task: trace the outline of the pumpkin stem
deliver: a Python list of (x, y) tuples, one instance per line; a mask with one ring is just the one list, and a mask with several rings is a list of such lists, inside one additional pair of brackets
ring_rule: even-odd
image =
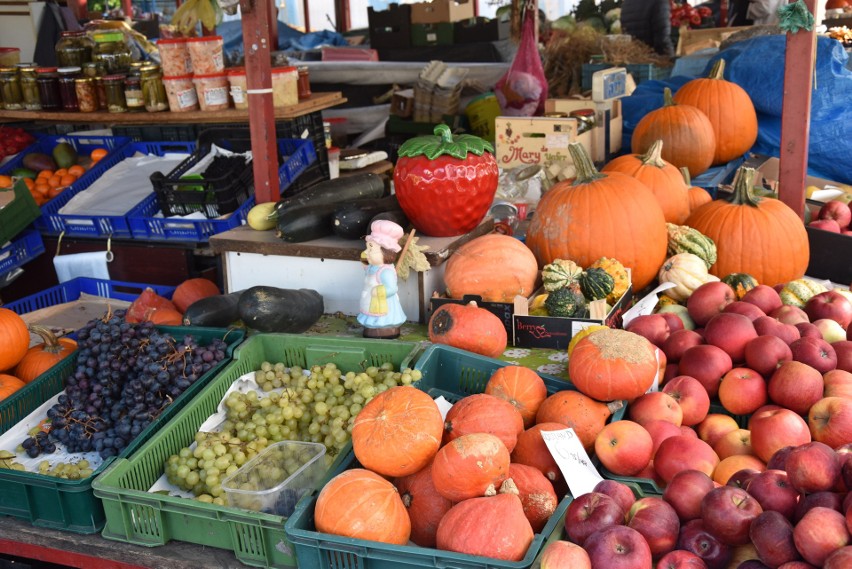
[(516, 484), (512, 478), (508, 478), (503, 481), (500, 487), (499, 492), (501, 494), (510, 494), (519, 495), (519, 490)]
[(623, 407), (623, 402), (620, 400), (615, 400), (617, 401), (612, 401), (607, 403), (606, 405), (610, 412), (610, 414), (612, 414)]
[(664, 107), (674, 106), (677, 104), (674, 100), (670, 87), (665, 87), (663, 95), (664, 99)]
[(714, 79), (724, 79), (725, 61), (723, 58), (719, 58), (714, 64), (707, 78)]
[(578, 185), (592, 182), (606, 177), (606, 175), (599, 173), (595, 167), (590, 156), (584, 146), (578, 142), (569, 143), (568, 150), (574, 164), (576, 172), (576, 178), (573, 185)]
[(44, 344), (43, 351), (52, 354), (58, 354), (62, 352), (63, 346), (58, 341), (55, 334), (45, 327), (40, 325), (29, 325), (28, 330), (42, 337)]
[(692, 186), (691, 181), (691, 177), (688, 168), (684, 166), (685, 167), (680, 167), (680, 171), (682, 175), (687, 186)]
[(657, 139), (651, 146), (646, 153), (642, 156), (641, 160), (644, 165), (648, 165), (660, 168), (665, 168), (666, 164), (661, 155), (663, 144), (663, 140)]
[(755, 168), (742, 167), (737, 170), (732, 184), (733, 190), (733, 195), (729, 203), (736, 205), (747, 205), (757, 207), (762, 199), (754, 194), (753, 189), (753, 184), (756, 172)]

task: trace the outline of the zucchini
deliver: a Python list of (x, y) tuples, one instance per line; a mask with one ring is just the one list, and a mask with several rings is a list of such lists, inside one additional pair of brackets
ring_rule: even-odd
[(212, 296), (200, 299), (191, 304), (186, 310), (183, 317), (183, 324), (189, 326), (222, 327), (226, 327), (239, 320), (238, 303), (243, 291), (238, 291), (233, 293)]
[(293, 196), (281, 200), (275, 205), (275, 210), (271, 216), (281, 216), (284, 211), (292, 208), (312, 205), (316, 206), (328, 204), (338, 204), (364, 198), (379, 199), (385, 194), (385, 185), (383, 177), (376, 174), (366, 173), (320, 182)]
[(341, 206), (338, 202), (333, 204), (312, 205), (290, 208), (281, 212), (278, 217), (276, 235), (283, 240), (287, 242), (297, 243), (325, 237), (333, 234), (332, 223), (335, 211)]
[(381, 213), (395, 210), (402, 211), (396, 196), (392, 195), (378, 200), (359, 200), (358, 202), (345, 204), (338, 207), (333, 216), (332, 225), (334, 234), (345, 239), (359, 239), (370, 233), (370, 225), (372, 218)]
[(405, 229), (407, 229), (410, 223), (403, 210), (399, 209), (397, 210), (392, 210), (383, 212), (376, 215), (370, 220), (368, 227), (370, 227), (374, 221), (381, 220), (386, 220), (393, 221)]
[(306, 331), (322, 316), (324, 308), (323, 298), (317, 291), (308, 289), (284, 289), (268, 286), (257, 286), (247, 289), (241, 296), (238, 305), (239, 317), (247, 326), (262, 332), (301, 333)]

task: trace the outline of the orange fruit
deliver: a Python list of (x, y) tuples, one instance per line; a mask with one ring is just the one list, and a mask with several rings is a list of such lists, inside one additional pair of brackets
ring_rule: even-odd
[(61, 186), (53, 188), (48, 188), (48, 191), (46, 195), (48, 199), (52, 199), (54, 198), (63, 192), (66, 188)]
[(0, 175), (0, 188), (11, 188), (13, 185), (13, 181), (11, 177), (6, 175)]
[(108, 154), (108, 150), (101, 148), (97, 148), (91, 152), (90, 156), (93, 162), (97, 162), (103, 158)]
[(62, 177), (68, 173), (68, 170), (64, 168), (58, 168), (54, 173), (54, 175)]
[(49, 177), (48, 182), (47, 182), (50, 187), (57, 187), (61, 185), (61, 176), (57, 175), (56, 175)]
[(33, 179), (29, 178), (23, 178), (25, 184), (28, 189), (33, 189), (35, 182)]
[(35, 185), (32, 189), (32, 191), (39, 195), (48, 195), (49, 190), (51, 189), (49, 185), (44, 183), (35, 184)]
[(38, 173), (37, 178), (38, 179), (45, 178), (49, 178), (55, 174), (52, 170), (43, 170)]
[(68, 173), (73, 175), (77, 177), (78, 178), (83, 175), (86, 171), (85, 168), (79, 165), (75, 165), (68, 168)]
[(72, 184), (77, 180), (77, 176), (76, 176), (72, 174), (67, 174), (63, 176), (62, 175), (60, 187), (61, 186), (66, 187), (66, 186), (70, 186)]

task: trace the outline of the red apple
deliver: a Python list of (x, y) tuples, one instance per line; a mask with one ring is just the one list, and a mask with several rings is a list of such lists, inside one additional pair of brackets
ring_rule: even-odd
[(682, 375), (673, 378), (663, 386), (662, 391), (673, 397), (678, 403), (682, 412), (682, 425), (691, 426), (700, 423), (707, 415), (710, 405), (710, 400), (706, 390), (698, 380), (689, 376)]
[(835, 510), (820, 507), (816, 507), (807, 512), (794, 528), (793, 537), (797, 549), (805, 561), (821, 567), (830, 554), (849, 543), (850, 535), (846, 527), (844, 516)]
[(593, 491), (605, 494), (611, 497), (621, 506), (623, 511), (627, 512), (636, 499), (632, 489), (627, 485), (619, 481), (608, 479), (603, 479), (594, 486)]
[(707, 344), (702, 344), (687, 349), (683, 354), (679, 363), (679, 373), (696, 378), (705, 388), (711, 398), (716, 397), (722, 376), (733, 368), (731, 356), (719, 347)]
[(668, 382), (679, 374), (678, 369), (678, 363), (667, 363), (663, 377), (663, 382), (662, 380), (661, 386), (665, 386)]
[(835, 344), (839, 344), (841, 342), (846, 340), (846, 330), (839, 323), (834, 320), (826, 318), (822, 318), (816, 320), (812, 323), (819, 331), (823, 340), (824, 340), (836, 348)]
[(809, 323), (809, 318), (802, 308), (790, 305), (784, 305), (767, 314), (771, 317), (774, 318), (780, 322), (787, 324), (795, 325), (799, 323)]
[(788, 345), (801, 337), (799, 330), (792, 324), (787, 324), (769, 316), (757, 318), (753, 323), (759, 336), (776, 336), (782, 340)]
[(696, 426), (696, 431), (700, 439), (706, 442), (712, 447), (717, 441), (720, 438), (729, 432), (734, 431), (740, 428), (736, 420), (730, 415), (719, 413), (711, 413), (706, 416), (704, 420)]
[(653, 466), (653, 458), (644, 469), (635, 475), (636, 478), (643, 478), (653, 482), (659, 490), (655, 490), (655, 495), (658, 491), (660, 492), (666, 487), (666, 483), (656, 472)]
[(837, 362), (836, 369), (852, 373), (852, 340), (842, 340), (840, 341), (836, 341), (831, 344), (835, 351), (837, 358)]
[(698, 434), (694, 428), (685, 425), (681, 425), (680, 429), (681, 431), (681, 435), (686, 436), (692, 438), (699, 438)]
[(670, 480), (664, 491), (662, 496), (674, 509), (682, 522), (686, 522), (690, 520), (699, 518), (701, 514), (701, 502), (704, 496), (715, 487), (713, 480), (706, 472), (691, 469), (679, 472)]
[(669, 363), (677, 363), (688, 348), (705, 343), (702, 336), (693, 330), (687, 330), (686, 329), (673, 331), (664, 342), (662, 348), (667, 357)]
[(804, 561), (791, 561), (781, 565), (776, 569), (820, 569), (811, 564)]
[(852, 302), (843, 295), (834, 290), (829, 290), (815, 295), (808, 300), (804, 309), (811, 322), (826, 318), (837, 321), (845, 330), (852, 322)]
[(767, 469), (775, 469), (785, 471), (787, 456), (788, 458), (790, 452), (797, 447), (791, 446), (785, 446), (774, 452), (767, 463)]
[(766, 463), (775, 451), (788, 445), (797, 446), (811, 441), (811, 435), (807, 424), (802, 417), (791, 409), (778, 409), (758, 410), (751, 418), (750, 422), (751, 440), (756, 456)]
[(761, 284), (750, 290), (743, 296), (742, 301), (752, 304), (760, 308), (763, 313), (768, 315), (773, 311), (779, 308), (783, 305), (779, 293), (769, 286)]
[(767, 315), (759, 307), (752, 303), (750, 303), (740, 300), (742, 301), (736, 301), (728, 305), (723, 309), (722, 313), (735, 313), (747, 317), (750, 321), (754, 321), (755, 319)]
[(681, 435), (664, 439), (658, 449), (654, 459), (654, 466), (656, 471), (665, 482), (669, 483), (678, 472), (691, 469), (699, 470), (711, 476), (719, 462), (719, 458), (710, 445), (701, 440)]
[(734, 455), (753, 455), (750, 439), (750, 431), (746, 429), (737, 429), (727, 433), (718, 439), (712, 447), (721, 460)]
[(680, 522), (677, 514), (671, 505), (658, 496), (649, 496), (640, 499), (635, 502), (627, 513), (625, 519), (626, 525), (638, 531), (644, 537), (650, 548), (653, 557), (657, 558), (673, 550), (677, 542), (680, 526)]
[(754, 476), (745, 488), (760, 504), (764, 511), (775, 511), (782, 515), (788, 520), (792, 520), (799, 500), (799, 493), (790, 483), (786, 471), (774, 469), (767, 469)]
[(719, 388), (718, 395), (719, 401), (725, 409), (732, 414), (737, 415), (751, 414), (767, 402), (767, 386), (765, 380), (757, 371), (744, 367), (736, 367), (724, 375)]
[[(823, 376), (824, 390), (823, 397), (830, 397), (834, 396), (852, 398), (852, 372), (841, 369), (835, 369), (825, 373)], [(682, 401), (680, 406), (684, 407)]]
[(599, 530), (609, 526), (622, 524), (625, 513), (617, 502), (608, 495), (596, 492), (590, 492), (574, 499), (568, 506), (565, 516), (565, 529), (570, 541), (582, 546), (590, 535)]
[(795, 524), (803, 518), (810, 510), (818, 507), (831, 509), (841, 513), (843, 500), (839, 493), (827, 491), (822, 491), (801, 496), (791, 521)]
[(784, 563), (801, 559), (801, 556), (796, 548), (793, 537), (793, 526), (790, 521), (777, 511), (764, 511), (753, 520), (749, 529), (749, 536), (761, 560), (770, 567), (777, 567)]
[(722, 312), (712, 317), (705, 327), (704, 339), (706, 343), (721, 348), (730, 356), (733, 362), (744, 362), (745, 345), (751, 340), (757, 337), (758, 335), (750, 319), (742, 314)]
[(540, 569), (563, 569), (567, 568), (584, 569), (592, 569), (591, 562), (587, 553), (581, 546), (564, 540), (557, 540), (547, 544), (542, 551), (540, 558)]
[(702, 558), (692, 552), (681, 549), (676, 549), (663, 556), (657, 563), (654, 569), (707, 569), (707, 565)]
[(595, 440), (595, 452), (604, 467), (612, 473), (621, 476), (633, 476), (643, 469), (651, 460), (653, 451), (653, 442), (649, 433), (639, 424), (633, 421), (621, 420), (606, 424), (598, 434)]
[(756, 410), (748, 419), (748, 423), (746, 427), (751, 431), (752, 426), (752, 422), (755, 416), (765, 411), (784, 409), (781, 406), (773, 403), (769, 403)]
[(826, 444), (832, 448), (836, 448), (852, 441), (852, 399), (840, 397), (825, 397), (813, 404), (808, 413), (808, 423), (813, 439)]
[(667, 312), (659, 312), (658, 314), (665, 319), (669, 326), (670, 333), (680, 330), (684, 330), (685, 329), (683, 320), (680, 317), (673, 313)]
[(719, 313), (729, 304), (736, 300), (736, 295), (732, 288), (728, 285), (719, 281), (713, 282), (706, 282), (693, 291), (687, 301), (687, 307), (689, 314), (692, 318), (697, 326), (701, 327), (706, 325), (712, 317)]
[(824, 562), (823, 569), (849, 569), (852, 565), (852, 546), (845, 546), (836, 550), (829, 555)]
[[(746, 489), (751, 480), (763, 471), (747, 467), (736, 471), (728, 477), (727, 481), (723, 484), (716, 481), (719, 486), (726, 485), (733, 486), (739, 488)], [(717, 466), (717, 471), (720, 469)], [(755, 458), (755, 460), (760, 460)]]
[(660, 347), (671, 332), (668, 322), (661, 314), (650, 314), (636, 317), (629, 322), (625, 328), (626, 330), (637, 334), (644, 337), (656, 346)]
[(822, 339), (822, 334), (819, 329), (813, 323), (809, 322), (802, 322), (795, 324), (795, 326), (799, 332), (802, 339), (808, 337), (818, 339)]
[(852, 219), (852, 211), (847, 203), (839, 200), (830, 200), (822, 205), (818, 212), (818, 219), (823, 220), (829, 219), (837, 222), (838, 226), (842, 229), (848, 228)]
[(843, 235), (852, 236), (852, 230), (846, 229), (841, 229), (841, 232), (839, 232)]
[[(672, 314), (678, 317), (681, 321), (683, 328), (689, 330), (695, 329), (695, 324), (689, 314), (686, 306), (678, 304), (668, 304), (659, 308), (657, 312), (659, 314)], [(669, 327), (674, 332), (674, 328)]]
[(787, 343), (782, 339), (774, 335), (764, 335), (753, 339), (746, 345), (745, 352), (745, 361), (747, 367), (754, 370), (762, 376), (768, 378), (783, 362), (792, 361), (792, 353)]
[(751, 523), (763, 510), (758, 502), (743, 489), (730, 486), (722, 486), (713, 490), (704, 497), (701, 508), (703, 522), (706, 529), (723, 543), (733, 546), (745, 544), (749, 542), (748, 530)]
[(790, 345), (793, 357), (793, 360), (808, 364), (820, 372), (824, 373), (836, 368), (837, 361), (837, 357), (833, 347), (821, 338), (802, 337)]
[(835, 449), (841, 468), (841, 477), (842, 483), (839, 490), (848, 492), (846, 497), (844, 499), (842, 511), (847, 512), (849, 507), (852, 502), (852, 493), (847, 490), (852, 487), (852, 443), (847, 443)]
[(732, 557), (732, 548), (719, 540), (705, 527), (703, 520), (695, 519), (685, 523), (682, 527), (679, 535), (677, 547), (694, 553), (703, 559), (707, 565), (708, 569), (721, 569), (726, 568)]
[(735, 566), (732, 564), (736, 562), (733, 559), (730, 567), (737, 569), (772, 569), (758, 559), (746, 559)]
[(826, 444), (814, 441), (798, 447), (791, 451), (786, 462), (786, 468), (790, 482), (800, 493), (811, 493), (831, 490), (840, 476), (840, 463), (834, 450)]
[[(745, 454), (735, 454), (722, 459), (716, 468), (713, 474), (713, 481), (719, 485), (725, 485), (729, 483), (732, 476), (736, 475), (740, 478), (746, 478), (746, 483), (748, 474), (740, 472), (744, 470), (753, 471), (756, 473), (765, 470), (765, 463), (753, 455)], [(736, 479), (731, 485), (736, 485)]]
[(661, 419), (672, 423), (678, 426), (682, 425), (683, 412), (678, 402), (670, 395), (662, 391), (645, 393), (628, 404), (628, 417), (634, 421), (643, 425), (650, 420)]
[(822, 397), (824, 388), (822, 373), (807, 364), (796, 361), (790, 361), (784, 363), (773, 373), (768, 382), (768, 395), (774, 403), (792, 410), (802, 415), (806, 414), (812, 405)]
[(588, 538), (584, 547), (589, 555), (593, 567), (613, 569), (649, 569), (652, 565), (652, 557), (649, 546), (642, 535), (634, 529), (619, 525), (614, 525), (595, 532)]
[(681, 431), (680, 427), (666, 420), (660, 419), (654, 419), (642, 424), (651, 436), (653, 442), (652, 457), (655, 455), (658, 448), (662, 441), (672, 436), (677, 436), (681, 435)]
[(841, 231), (840, 225), (835, 220), (831, 219), (819, 219), (810, 222), (808, 226), (813, 228), (836, 233), (840, 233)]

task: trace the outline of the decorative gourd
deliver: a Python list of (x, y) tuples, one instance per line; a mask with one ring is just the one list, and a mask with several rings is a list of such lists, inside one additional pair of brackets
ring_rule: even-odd
[(603, 167), (602, 173), (621, 172), (637, 179), (649, 188), (662, 209), (666, 221), (680, 224), (686, 220), (690, 213), (689, 204), (688, 189), (679, 170), (661, 157), (663, 142), (657, 139), (644, 154), (633, 154), (623, 155), (612, 160)]
[(754, 169), (744, 167), (739, 169), (735, 177), (732, 201), (715, 200), (699, 208), (691, 214), (686, 224), (696, 229), (713, 240), (717, 246), (718, 256), (717, 262), (710, 268), (710, 273), (718, 277), (737, 272), (745, 272), (752, 275), (762, 284), (773, 286), (804, 276), (809, 260), (809, 245), (808, 236), (802, 221), (790, 207), (780, 200), (755, 197), (752, 192)]
[(389, 482), (377, 474), (365, 469), (353, 469), (345, 471), (331, 479), (321, 490), (316, 503), (314, 515), (315, 526), (319, 532), (404, 546), (409, 540), (411, 529), (410, 519), (397, 489)]
[(566, 287), (576, 281), (584, 270), (572, 260), (556, 259), (551, 263), (545, 265), (542, 270), (542, 282), (545, 290), (552, 291)]
[(524, 514), (535, 533), (541, 532), (550, 517), (554, 512), (558, 504), (558, 499), (551, 482), (535, 467), (519, 464), (510, 464), (509, 477), (517, 487)]
[(523, 418), (517, 408), (509, 402), (489, 394), (483, 393), (468, 396), (453, 405), (447, 414), (444, 423), (443, 445), (466, 434), (481, 433), (487, 433), (497, 436), (504, 444), (509, 452), (513, 450), (517, 441), (517, 437), (524, 429)]
[(165, 309), (176, 310), (175, 305), (169, 300), (159, 295), (152, 289), (148, 287), (134, 300), (128, 308), (125, 317), (126, 321), (132, 323), (138, 323), (143, 322), (150, 309)]
[(523, 432), (519, 437), (515, 448), (511, 454), (511, 462), (536, 467), (550, 481), (556, 486), (564, 484), (564, 479), (561, 471), (541, 436), (541, 432), (546, 432), (563, 430), (567, 427), (563, 423), (550, 422), (538, 423)]
[(717, 280), (708, 273), (705, 261), (696, 255), (689, 253), (679, 253), (666, 260), (661, 267), (658, 279), (661, 284), (671, 282), (676, 283), (676, 287), (665, 290), (663, 294), (679, 302), (685, 302), (696, 289), (709, 280)]
[(448, 294), (451, 298), (460, 299), (467, 295), (480, 295), (483, 301), (512, 303), (516, 295), (527, 297), (534, 291), (538, 273), (538, 266), (535, 257), (522, 241), (510, 236), (494, 233), (478, 237), (464, 244), (452, 254), (446, 264), (444, 279)]
[(441, 519), (454, 504), (440, 495), (435, 488), (432, 478), (431, 463), (418, 472), (407, 476), (393, 479), (393, 483), (396, 487), (408, 512), (411, 524), (411, 541), (422, 547), (435, 547), (437, 527)]
[(534, 316), (548, 316), (547, 310), (544, 304), (550, 293), (546, 292), (537, 295), (530, 300), (529, 305), (529, 315)]
[(709, 169), (715, 153), (716, 139), (712, 124), (705, 113), (693, 105), (677, 104), (673, 100), (671, 90), (666, 86), (663, 94), (664, 102), (663, 106), (648, 113), (637, 123), (631, 138), (631, 151), (636, 154), (646, 153), (657, 140), (663, 141), (661, 157), (678, 168), (687, 168), (691, 176), (697, 176)]
[(523, 507), (514, 483), (508, 481), (497, 496), (470, 499), (455, 505), (444, 517), (439, 524), (436, 539), (438, 549), (511, 561), (519, 561), (523, 559), (534, 538), (533, 530), (524, 514)]
[(208, 279), (202, 278), (192, 278), (185, 281), (178, 285), (173, 294), (172, 301), (178, 310), (182, 313), (191, 305), (196, 301), (211, 296), (219, 295), (220, 291), (217, 285)]
[(709, 192), (703, 188), (692, 185), (689, 170), (682, 166), (680, 170), (684, 178), (685, 183), (688, 187), (688, 193), (690, 209), (690, 213), (698, 207), (713, 200)]
[(45, 327), (33, 325), (28, 328), (43, 338), (43, 343), (31, 347), (15, 369), (14, 375), (23, 382), (28, 383), (47, 371), (74, 352), (78, 345), (73, 339), (67, 338), (57, 339), (55, 335)]
[(587, 306), (586, 300), (582, 293), (578, 284), (575, 283), (567, 287), (557, 290), (550, 293), (544, 303), (549, 315), (555, 317), (584, 317), (586, 312)]
[(27, 353), (29, 347), (30, 337), (26, 324), (17, 313), (5, 308), (0, 308), (0, 372), (11, 369), (16, 366)]
[(682, 253), (690, 253), (697, 256), (703, 260), (708, 270), (717, 260), (717, 249), (714, 241), (697, 230), (691, 227), (684, 225), (678, 225), (667, 223), (668, 241), (667, 253), (671, 256)]
[(675, 102), (682, 105), (692, 105), (706, 114), (714, 130), (716, 141), (716, 148), (712, 164), (717, 165), (726, 163), (741, 156), (751, 148), (757, 139), (758, 126), (755, 108), (747, 92), (737, 84), (724, 79), (725, 60), (720, 58), (716, 61), (707, 78), (699, 78), (693, 79), (682, 86), (673, 97)]
[(598, 268), (589, 268), (580, 275), (579, 282), (584, 297), (590, 301), (607, 298), (614, 288), (614, 279), (605, 270)]
[(596, 171), (587, 152), (580, 143), (571, 143), (569, 149), (577, 174), (574, 181), (563, 181), (553, 186), (541, 199), (528, 229), (526, 242), (542, 267), (557, 258), (570, 259), (585, 267), (601, 257), (615, 257), (632, 270), (633, 288), (637, 292), (652, 282), (660, 265), (665, 260), (666, 238), (665, 221), (662, 210), (649, 189), (635, 179), (617, 172), (602, 174)]
[(746, 293), (750, 290), (756, 287), (760, 283), (752, 275), (745, 273), (732, 273), (722, 278), (721, 281), (730, 286), (735, 292), (737, 300), (742, 300)]
[(536, 416), (536, 423), (560, 423), (573, 429), (587, 451), (592, 450), (596, 438), (614, 412), (623, 406), (622, 402), (618, 401), (603, 403), (575, 390), (563, 390), (549, 396), (540, 406)]
[(497, 357), (506, 349), (508, 338), (506, 330), (500, 318), (488, 311), (477, 306), (475, 302), (471, 302), (466, 305), (448, 303), (441, 306), (433, 312), (428, 324), (429, 340), (433, 343), (448, 345), (489, 357)]
[(608, 294), (606, 299), (608, 304), (613, 305), (625, 294), (630, 287), (630, 276), (627, 270), (621, 262), (613, 258), (603, 257), (593, 262), (589, 268), (600, 268), (606, 271), (609, 275), (613, 277), (614, 285), (612, 292)]
[(655, 347), (643, 337), (625, 330), (608, 328), (593, 333), (580, 341), (576, 346), (569, 361), (569, 375), (576, 388), (583, 393), (600, 401), (610, 401), (620, 399), (633, 400), (646, 392), (652, 385), (658, 370), (658, 363)]
[(0, 401), (1, 401), (8, 397), (26, 385), (25, 383), (16, 377), (6, 374), (0, 374)]
[(780, 292), (780, 296), (783, 304), (794, 306), (800, 308), (804, 308), (808, 300), (812, 297), (828, 290), (825, 286), (820, 283), (809, 279), (802, 278), (789, 281), (783, 287)]
[(484, 391), (487, 394), (506, 400), (516, 407), (521, 414), (525, 428), (531, 427), (535, 422), (535, 417), (538, 409), (547, 396), (547, 390), (543, 380), (537, 373), (526, 367), (515, 365), (507, 365), (496, 370), (489, 379)]
[(510, 459), (510, 454), (500, 439), (493, 435), (485, 433), (466, 434), (455, 439), (439, 450), (432, 465), (432, 475), (436, 490), (444, 497), (455, 502), (483, 496), (493, 496), (503, 481), (507, 478)]
[(385, 476), (406, 476), (422, 469), (431, 461), (440, 447), (443, 430), (443, 421), (438, 407), (428, 394), (411, 386), (397, 386), (389, 389), (377, 395), (366, 404), (356, 417), (352, 430), (352, 442), (355, 456), (363, 466)]

